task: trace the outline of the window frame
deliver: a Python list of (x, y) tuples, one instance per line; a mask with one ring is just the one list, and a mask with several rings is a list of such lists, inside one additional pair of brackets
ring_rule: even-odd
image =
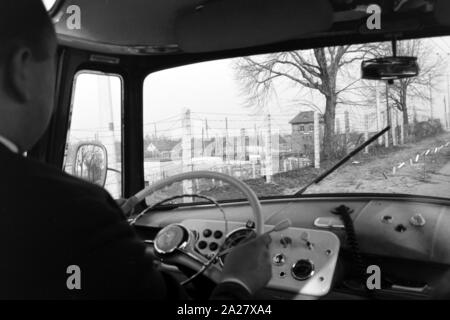
[[(72, 123), (72, 117), (74, 109), (74, 100), (76, 92), (77, 86), (77, 81), (79, 76), (83, 74), (88, 74), (102, 76), (108, 76), (117, 77), (120, 81), (121, 94), (120, 103), (120, 142), (120, 157), (121, 161), (120, 172), (121, 179), (120, 188), (120, 197), (124, 197), (126, 188), (125, 183), (126, 185), (125, 177), (126, 179), (125, 164), (125, 144), (124, 137), (125, 139), (124, 130), (125, 132), (124, 123), (125, 101), (125, 90), (126, 86), (125, 83), (125, 79), (121, 73), (115, 72), (110, 72), (97, 70), (86, 68), (79, 68), (74, 75), (72, 81), (72, 86), (70, 97), (70, 107), (69, 105), (67, 124), (66, 130), (65, 149), (67, 149), (68, 143), (70, 136), (71, 129)], [(64, 172), (67, 158), (66, 153), (68, 151), (65, 151), (61, 168)]]

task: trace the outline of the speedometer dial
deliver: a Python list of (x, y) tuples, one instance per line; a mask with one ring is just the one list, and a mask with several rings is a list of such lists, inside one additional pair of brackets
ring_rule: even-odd
[[(233, 248), (246, 241), (256, 238), (256, 232), (252, 229), (245, 228), (241, 228), (235, 230), (228, 234), (225, 240), (222, 251), (227, 251), (232, 248)], [(227, 254), (224, 254), (219, 257), (220, 264), (223, 266), (226, 258)]]

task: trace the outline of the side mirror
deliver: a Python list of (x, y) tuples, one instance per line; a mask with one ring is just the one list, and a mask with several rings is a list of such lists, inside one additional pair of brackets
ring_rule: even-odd
[(72, 174), (80, 178), (103, 187), (105, 186), (108, 167), (108, 161), (107, 150), (103, 144), (95, 142), (89, 142), (85, 143), (79, 143), (76, 148), (75, 155), (72, 165)]
[(404, 78), (416, 77), (419, 73), (419, 67), (416, 57), (409, 57), (403, 56), (401, 57), (385, 57), (367, 60), (362, 62), (361, 68), (362, 72), (362, 78), (370, 80), (396, 80)]

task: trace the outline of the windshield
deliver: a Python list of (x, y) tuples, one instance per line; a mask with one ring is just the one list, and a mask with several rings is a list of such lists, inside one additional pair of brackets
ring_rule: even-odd
[[(361, 62), (366, 59), (392, 55), (391, 43), (376, 43), (277, 53), (206, 62), (166, 70), (150, 74), (144, 83), (144, 164), (146, 185), (163, 178), (186, 171), (208, 170), (226, 173), (243, 180), (261, 197), (294, 194), (369, 138), (389, 125), (392, 129), (318, 184), (310, 187), (305, 193), (401, 193), (444, 197), (448, 199), (450, 190), (450, 142), (448, 102), (450, 98), (448, 68), (450, 37), (401, 41), (397, 43), (397, 55), (417, 57), (420, 69), (419, 76), (390, 82), (361, 79)], [(148, 202), (182, 193), (197, 193), (210, 196), (220, 200), (243, 199), (243, 195), (218, 181), (188, 181), (171, 187), (153, 196)]]

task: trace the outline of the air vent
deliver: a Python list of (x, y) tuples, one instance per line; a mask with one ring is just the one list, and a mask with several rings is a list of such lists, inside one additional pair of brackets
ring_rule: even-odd
[(112, 64), (116, 65), (120, 63), (120, 59), (119, 58), (106, 56), (100, 55), (91, 55), (90, 60), (90, 61), (94, 62), (98, 62), (108, 64)]

